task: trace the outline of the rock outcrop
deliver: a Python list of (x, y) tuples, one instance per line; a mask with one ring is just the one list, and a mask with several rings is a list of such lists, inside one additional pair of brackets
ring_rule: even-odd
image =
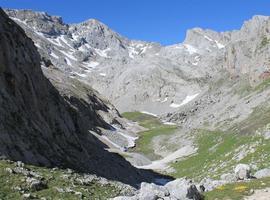
[[(85, 96), (77, 94), (84, 89), (79, 89), (72, 91), (70, 87), (58, 86), (63, 89), (59, 92), (43, 74), (40, 66), (41, 60), (40, 56), (32, 40), (27, 37), (23, 29), (19, 26), (5, 14), (3, 10), (0, 10), (0, 112), (0, 155), (9, 159), (16, 160), (20, 160), (26, 163), (51, 167), (56, 167), (71, 168), (83, 172), (93, 173), (111, 179), (116, 179), (129, 184), (135, 184), (143, 179), (150, 180), (153, 174), (146, 171), (136, 169), (118, 155), (110, 153), (103, 149), (107, 147), (91, 134), (90, 135), (89, 130), (99, 132), (101, 128), (106, 129), (111, 128), (110, 122), (120, 125), (122, 124), (116, 119), (122, 120), (116, 110), (109, 104), (104, 103), (97, 93), (88, 88), (87, 92), (83, 93)], [(61, 33), (66, 31), (59, 31), (57, 26), (47, 27), (40, 26), (46, 30), (50, 30), (47, 34)], [(68, 79), (61, 79), (62, 76), (52, 78), (55, 85)], [(58, 17), (53, 20), (61, 24), (61, 20)]]

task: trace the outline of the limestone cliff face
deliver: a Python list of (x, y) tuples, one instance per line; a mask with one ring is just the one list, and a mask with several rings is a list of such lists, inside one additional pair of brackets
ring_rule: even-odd
[(94, 173), (112, 179), (116, 179), (128, 183), (135, 183), (144, 177), (151, 177), (146, 175), (144, 171), (140, 171), (134, 168), (127, 162), (119, 156), (108, 152), (104, 150), (104, 145), (91, 134), (87, 131), (99, 131), (99, 127), (108, 128), (111, 126), (103, 118), (101, 113), (108, 113), (114, 123), (119, 123), (112, 115), (117, 117), (118, 113), (114, 109), (110, 114), (108, 110), (113, 109), (111, 105), (99, 98), (97, 93), (89, 90), (86, 97), (76, 96), (79, 90), (72, 92), (69, 87), (62, 87), (61, 96), (59, 92), (43, 74), (40, 65), (41, 59), (32, 40), (27, 37), (23, 29), (21, 28), (6, 15), (4, 11), (0, 10), (0, 155), (14, 160), (21, 160), (27, 163), (47, 166), (51, 167), (55, 166), (72, 168), (81, 171)]

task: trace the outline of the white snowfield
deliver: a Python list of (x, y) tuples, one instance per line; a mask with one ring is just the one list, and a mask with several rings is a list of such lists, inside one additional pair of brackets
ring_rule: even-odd
[(144, 169), (163, 170), (168, 167), (168, 164), (173, 161), (182, 157), (188, 156), (192, 154), (196, 153), (197, 149), (192, 146), (185, 146), (172, 153), (160, 160), (153, 161), (151, 164), (142, 166), (135, 166), (138, 168)]
[(95, 48), (96, 53), (100, 56), (105, 58), (109, 58), (108, 53), (111, 49), (109, 48), (103, 50), (97, 49)]
[(176, 125), (176, 123), (170, 122), (163, 122), (164, 125)]
[(213, 41), (211, 38), (205, 35), (204, 34), (204, 38), (210, 41)]
[(197, 53), (198, 49), (197, 49), (191, 45), (187, 44), (184, 45), (184, 46), (189, 53), (190, 54), (192, 54)]
[(219, 49), (221, 49), (225, 47), (224, 45), (215, 40), (216, 44)]
[(105, 77), (106, 75), (106, 73), (99, 73), (99, 75)]
[(139, 111), (142, 113), (146, 114), (156, 117), (159, 115), (146, 111)]
[(118, 149), (121, 149), (121, 146), (120, 146), (109, 139), (107, 136), (103, 135), (99, 137), (101, 137), (101, 138), (109, 143)]
[(139, 138), (137, 137), (133, 137), (125, 134), (121, 132), (118, 132), (118, 134), (119, 134), (126, 138), (126, 139), (128, 143), (127, 148), (131, 148), (135, 146), (135, 141)]
[(99, 62), (91, 61), (87, 63), (85, 62), (84, 61), (84, 65), (91, 68), (94, 68), (99, 65)]
[(199, 93), (195, 93), (197, 94), (185, 96), (187, 97), (181, 102), (183, 103), (179, 104), (174, 103), (170, 104), (170, 107), (175, 108), (181, 107), (182, 106), (188, 103), (194, 99), (199, 95)]
[(52, 51), (50, 55), (56, 59), (59, 59), (59, 56), (58, 56), (53, 52)]

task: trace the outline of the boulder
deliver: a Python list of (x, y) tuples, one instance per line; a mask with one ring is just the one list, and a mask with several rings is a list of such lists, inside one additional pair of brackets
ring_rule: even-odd
[(235, 175), (236, 174), (226, 173), (228, 174), (223, 174), (220, 176), (221, 180), (228, 182), (228, 183), (237, 181), (237, 179)]
[(160, 198), (158, 196), (150, 191), (148, 192), (140, 192), (140, 194), (138, 196), (138, 200), (157, 200)]
[(266, 169), (262, 169), (258, 171), (254, 174), (254, 177), (259, 178), (270, 177), (270, 169), (268, 168), (264, 168)]
[(156, 184), (151, 183), (151, 184), (142, 182), (144, 183), (141, 184), (141, 188), (138, 196), (140, 200), (155, 200), (159, 198), (160, 197), (165, 197), (170, 195), (169, 191), (165, 187), (156, 185)]
[(217, 187), (225, 184), (228, 183), (227, 181), (223, 180), (214, 180), (209, 178), (205, 178), (200, 182), (201, 183), (199, 184), (204, 186), (205, 191), (210, 191)]
[(234, 170), (237, 180), (242, 180), (250, 178), (250, 166), (246, 164), (238, 164), (235, 168), (235, 170)]
[(27, 184), (28, 184), (31, 191), (39, 191), (47, 188), (48, 187), (46, 182), (42, 180), (40, 180), (33, 178), (29, 178), (29, 176), (26, 180)]
[(116, 197), (111, 200), (139, 200), (137, 196), (118, 196), (120, 197)]
[(188, 188), (186, 197), (189, 199), (198, 200), (203, 200), (204, 198), (204, 197), (198, 190), (196, 186), (197, 185), (192, 184), (194, 185), (192, 185)]
[(24, 167), (24, 163), (22, 161), (18, 161), (15, 163), (16, 167), (20, 167), (23, 168)]
[(185, 199), (187, 194), (187, 191), (191, 184), (191, 180), (185, 179), (186, 178), (181, 178), (173, 181), (169, 182), (165, 185), (165, 189), (166, 187), (170, 194), (171, 199), (172, 198), (181, 199)]

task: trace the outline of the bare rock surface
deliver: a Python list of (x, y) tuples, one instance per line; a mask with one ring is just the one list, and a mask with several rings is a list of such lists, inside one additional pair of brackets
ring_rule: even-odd
[[(124, 130), (127, 122), (121, 118), (117, 110), (110, 104), (101, 98), (98, 93), (78, 81), (76, 83), (70, 81), (71, 78), (56, 70), (52, 72), (50, 78), (51, 82), (45, 77), (41, 69), (42, 59), (32, 40), (26, 36), (25, 31), (6, 15), (4, 11), (0, 10), (0, 86), (0, 130), (0, 155), (12, 160), (18, 160), (28, 163), (50, 167), (71, 168), (83, 172), (93, 173), (113, 180), (116, 179), (126, 183), (134, 185), (142, 180), (146, 180), (150, 181), (153, 177), (154, 173), (146, 170), (139, 170), (135, 168), (128, 162), (118, 155), (109, 152), (104, 149), (107, 147), (88, 131), (96, 132), (98, 134), (103, 130), (111, 130), (113, 126)], [(65, 33), (67, 26), (61, 24), (61, 19), (52, 17), (51, 18), (42, 13), (36, 15), (32, 13), (35, 19), (41, 19), (46, 21), (50, 18), (51, 23), (59, 23), (59, 26), (52, 25), (48, 24), (45, 28), (36, 21), (32, 23), (34, 28), (49, 35), (60, 34)], [(39, 185), (34, 180), (32, 186), (38, 188), (40, 184)], [(73, 88), (68, 84), (74, 84), (75, 88)], [(17, 171), (21, 168), (18, 163)], [(61, 83), (64, 82), (69, 83), (66, 85)], [(23, 170), (22, 173), (28, 173)], [(43, 32), (46, 30), (50, 32)]]

